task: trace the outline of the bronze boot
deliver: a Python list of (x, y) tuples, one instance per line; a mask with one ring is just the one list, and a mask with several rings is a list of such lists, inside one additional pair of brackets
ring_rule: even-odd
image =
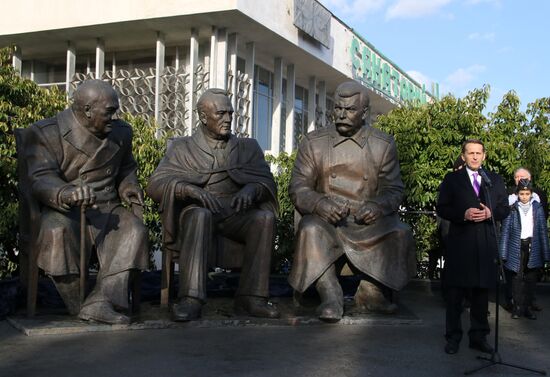
[(369, 312), (385, 314), (394, 314), (397, 310), (397, 305), (388, 300), (385, 296), (381, 288), (374, 283), (367, 280), (361, 280), (355, 295), (355, 303), (358, 308), (366, 310)]
[(340, 321), (343, 315), (343, 292), (335, 273), (334, 268), (330, 268), (316, 281), (316, 288), (321, 300), (321, 304), (318, 306), (317, 311), (319, 317), (322, 321), (334, 323)]
[(248, 315), (256, 317), (267, 318), (279, 318), (280, 314), (276, 307), (273, 306), (265, 297), (249, 296), (236, 296), (234, 304), (235, 308), (235, 312), (240, 315)]

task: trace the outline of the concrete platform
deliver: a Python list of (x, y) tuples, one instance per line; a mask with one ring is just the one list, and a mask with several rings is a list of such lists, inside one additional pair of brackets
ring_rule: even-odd
[[(30, 318), (22, 314), (6, 318), (8, 322), (27, 336), (55, 335), (93, 332), (118, 331), (196, 327), (203, 328), (257, 326), (300, 326), (327, 325), (318, 319), (315, 314), (316, 300), (311, 299), (306, 302), (305, 306), (295, 307), (291, 298), (277, 298), (270, 301), (281, 311), (281, 319), (269, 319), (241, 316), (236, 315), (233, 310), (233, 300), (229, 298), (211, 298), (203, 308), (203, 316), (199, 320), (187, 322), (172, 322), (169, 311), (148, 303), (142, 303), (141, 313), (133, 318), (133, 322), (128, 325), (111, 325), (90, 321), (84, 321), (74, 317), (50, 311)], [(387, 326), (410, 325), (421, 325), (423, 321), (404, 305), (400, 306), (397, 313), (389, 315), (377, 314), (360, 311), (355, 308), (352, 299), (346, 300), (344, 319), (334, 325), (338, 326), (361, 325), (383, 325)]]

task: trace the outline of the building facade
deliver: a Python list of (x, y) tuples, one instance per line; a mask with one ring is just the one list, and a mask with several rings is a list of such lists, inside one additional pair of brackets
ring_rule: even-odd
[(427, 102), (435, 97), (344, 23), (315, 0), (222, 0), (210, 1), (188, 0), (97, 0), (92, 3), (81, 0), (58, 0), (51, 2), (20, 0), (0, 5), (0, 11), (7, 16), (0, 25), (0, 46), (15, 45), (14, 65), (19, 72), (44, 87), (57, 86), (70, 94), (79, 83), (88, 78), (99, 78), (109, 81), (119, 93), (122, 111), (156, 120), (158, 134), (187, 135), (192, 133), (198, 121), (195, 109), (196, 100), (205, 89), (214, 87), (227, 89), (235, 110), (233, 126), (235, 134), (255, 137), (265, 151), (275, 155), (282, 151), (292, 152), (303, 133), (328, 125), (331, 120), (332, 96), (338, 84), (350, 78), (356, 79), (369, 89), (372, 119), (407, 101)]

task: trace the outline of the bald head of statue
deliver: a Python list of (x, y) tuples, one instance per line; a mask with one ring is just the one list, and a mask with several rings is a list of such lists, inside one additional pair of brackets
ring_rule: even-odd
[(71, 108), (80, 124), (97, 137), (104, 138), (111, 130), (111, 121), (119, 106), (118, 96), (112, 86), (101, 80), (88, 80), (80, 84), (73, 95), (73, 102)]

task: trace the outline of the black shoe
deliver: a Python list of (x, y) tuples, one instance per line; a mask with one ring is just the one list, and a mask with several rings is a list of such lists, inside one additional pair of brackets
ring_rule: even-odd
[(276, 307), (273, 306), (267, 299), (263, 297), (249, 296), (239, 296), (235, 298), (235, 302), (234, 304), (236, 313), (241, 314), (264, 318), (279, 318), (280, 314)]
[(202, 307), (202, 303), (197, 299), (189, 297), (184, 297), (178, 304), (174, 304), (172, 308), (172, 320), (177, 322), (180, 321), (189, 321), (194, 320), (200, 318), (201, 314)]
[(535, 311), (542, 311), (542, 307), (540, 306), (535, 302), (532, 302), (530, 306), (530, 310)]
[(482, 341), (470, 341), (469, 344), (469, 348), (477, 350), (484, 353), (492, 354), (494, 351), (491, 345), (485, 340), (480, 340)]
[(455, 354), (458, 352), (459, 348), (459, 343), (458, 343), (454, 341), (448, 341), (444, 349), (446, 354)]
[(528, 309), (525, 309), (524, 314), (525, 318), (527, 318), (531, 320), (536, 320), (537, 318), (537, 316), (532, 312)]

